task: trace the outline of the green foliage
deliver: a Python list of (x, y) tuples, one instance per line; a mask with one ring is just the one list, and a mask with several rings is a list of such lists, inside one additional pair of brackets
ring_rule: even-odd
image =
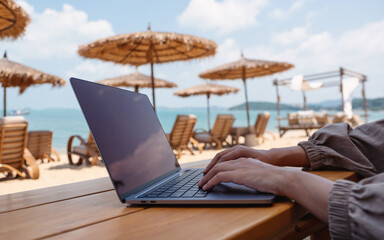
[[(249, 110), (277, 110), (276, 103), (272, 102), (249, 102)], [(384, 98), (377, 98), (375, 99), (367, 99), (367, 106), (368, 110), (373, 111), (384, 111)], [(341, 105), (335, 106), (322, 106), (320, 102), (320, 104), (308, 104), (307, 108), (317, 111), (320, 110), (326, 110), (341, 111)], [(280, 110), (287, 110), (296, 111), (302, 109), (302, 105), (286, 104), (280, 104)], [(352, 104), (354, 109), (363, 109), (364, 107), (363, 99), (359, 98), (354, 99)], [(230, 110), (245, 110), (245, 103), (228, 108)]]
[[(276, 103), (270, 102), (249, 102), (249, 109), (252, 110), (274, 110), (278, 107), (276, 107)], [(297, 106), (290, 104), (280, 104), (280, 109), (283, 110), (289, 110), (296, 111), (301, 109), (301, 106)], [(229, 110), (242, 110), (246, 109), (245, 103), (229, 108)]]

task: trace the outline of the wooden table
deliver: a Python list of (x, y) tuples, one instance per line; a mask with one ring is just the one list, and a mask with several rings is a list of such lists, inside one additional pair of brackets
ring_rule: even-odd
[[(280, 199), (271, 206), (253, 206), (237, 207), (233, 206), (217, 207), (198, 206), (194, 207), (181, 206), (177, 207), (125, 207), (118, 198), (108, 177), (94, 180), (29, 191), (0, 196), (0, 239), (138, 239), (142, 240), (147, 239), (248, 239), (287, 238), (287, 236), (306, 236), (325, 227), (321, 222), (307, 213), (301, 206), (286, 199)], [(356, 173), (345, 171), (317, 171), (313, 174), (322, 176), (332, 180), (343, 179), (357, 180)]]

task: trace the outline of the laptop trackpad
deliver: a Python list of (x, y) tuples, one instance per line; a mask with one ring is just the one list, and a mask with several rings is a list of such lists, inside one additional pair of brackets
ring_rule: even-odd
[(259, 192), (255, 190), (247, 187), (243, 185), (239, 185), (234, 183), (221, 183), (213, 188), (211, 191), (211, 193), (220, 193), (231, 194), (240, 195), (245, 194), (243, 195), (255, 194)]
[(275, 196), (274, 194), (261, 192), (255, 190), (242, 185), (240, 185), (232, 183), (221, 183), (213, 188), (209, 193), (207, 196), (207, 200), (224, 199), (237, 201), (236, 200), (242, 201), (240, 200), (259, 200), (261, 199), (266, 200), (265, 203), (271, 203)]

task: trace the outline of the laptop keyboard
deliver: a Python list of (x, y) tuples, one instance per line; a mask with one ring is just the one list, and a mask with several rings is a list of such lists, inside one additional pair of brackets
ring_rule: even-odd
[(138, 198), (203, 198), (207, 196), (207, 192), (198, 187), (198, 182), (203, 176), (202, 169), (195, 169), (187, 172), (182, 175), (172, 179), (169, 181), (142, 195)]

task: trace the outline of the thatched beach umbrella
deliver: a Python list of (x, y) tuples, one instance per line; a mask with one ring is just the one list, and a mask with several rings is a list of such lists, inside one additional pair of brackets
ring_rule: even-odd
[(37, 70), (15, 62), (8, 60), (5, 52), (4, 58), (0, 60), (0, 82), (4, 90), (4, 116), (6, 116), (6, 88), (11, 87), (19, 87), (19, 93), (21, 94), (30, 86), (40, 84), (51, 84), (53, 87), (58, 86), (62, 86), (66, 83), (64, 79), (57, 77), (53, 75), (47, 74)]
[(7, 38), (11, 38), (15, 39), (24, 33), (26, 26), (29, 24), (30, 20), (29, 16), (21, 7), (16, 4), (11, 0), (0, 0), (0, 39)]
[(153, 64), (158, 63), (163, 63), (177, 61), (183, 61), (215, 55), (217, 44), (213, 41), (194, 36), (182, 34), (163, 32), (152, 32), (149, 27), (146, 32), (141, 32), (118, 35), (98, 40), (88, 44), (79, 46), (78, 54), (88, 58), (95, 58), (121, 64), (128, 64), (138, 66), (150, 63), (151, 69), (153, 105), (155, 109), (155, 90), (153, 68)]
[(222, 85), (214, 84), (201, 84), (203, 85), (199, 85), (188, 88), (175, 92), (174, 95), (177, 95), (181, 97), (187, 97), (197, 95), (206, 95), (207, 99), (207, 106), (208, 126), (208, 130), (210, 130), (210, 107), (209, 100), (211, 95), (218, 95), (220, 96), (226, 94), (233, 93), (237, 93), (240, 89), (232, 87)]
[(264, 76), (269, 75), (287, 70), (295, 66), (284, 62), (280, 62), (257, 60), (250, 59), (244, 58), (242, 54), (240, 60), (222, 65), (199, 74), (199, 77), (207, 79), (216, 80), (225, 80), (242, 79), (244, 84), (245, 97), (248, 128), (250, 128), (249, 110), (248, 101), (247, 88), (246, 83), (246, 79), (251, 78)]
[[(136, 70), (134, 73), (129, 74), (117, 77), (105, 79), (97, 82), (98, 83), (110, 86), (117, 87), (133, 87), (135, 90), (135, 92), (138, 92), (139, 88), (151, 88), (152, 86), (151, 76), (146, 75), (141, 73)], [(154, 82), (154, 87), (157, 88), (172, 88), (177, 87), (177, 84), (164, 80), (155, 77)]]

